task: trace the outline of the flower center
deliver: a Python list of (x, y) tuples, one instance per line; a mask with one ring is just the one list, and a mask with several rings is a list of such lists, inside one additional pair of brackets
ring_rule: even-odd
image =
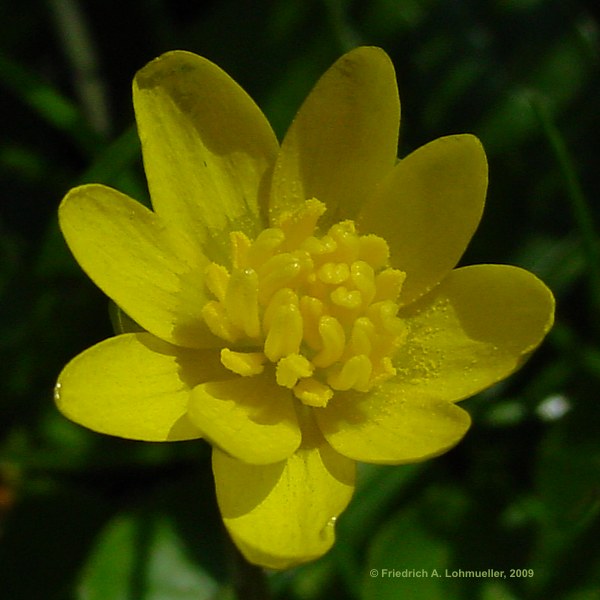
[(358, 235), (353, 221), (347, 220), (334, 225), (322, 236), (315, 236), (317, 221), (327, 208), (319, 201), (311, 198), (296, 212), (282, 214), (272, 228), (265, 229), (252, 241), (242, 232), (231, 232), (232, 270), (213, 262), (206, 269), (206, 285), (216, 299), (205, 304), (202, 314), (210, 330), (231, 345), (221, 350), (221, 362), (226, 368), (242, 376), (258, 375), (272, 362), (277, 383), (292, 390), (295, 396), (307, 406), (325, 407), (335, 390), (369, 391), (373, 386), (395, 375), (390, 357), (404, 340), (406, 333), (405, 325), (397, 316), (397, 301), (405, 276), (404, 272), (388, 267), (389, 249), (385, 240), (376, 235)]

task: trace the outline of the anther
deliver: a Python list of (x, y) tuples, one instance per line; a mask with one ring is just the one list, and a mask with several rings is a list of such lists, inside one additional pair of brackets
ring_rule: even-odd
[(236, 342), (240, 336), (240, 332), (234, 327), (229, 318), (225, 309), (224, 305), (216, 301), (210, 301), (202, 307), (201, 314), (207, 326), (214, 335), (230, 342)]
[(318, 269), (317, 274), (319, 280), (326, 284), (337, 285), (347, 280), (350, 275), (350, 270), (347, 263), (337, 263), (327, 262)]
[(293, 389), (294, 395), (305, 405), (319, 408), (327, 406), (328, 402), (333, 396), (333, 391), (329, 386), (322, 383), (313, 378), (301, 379)]
[(232, 254), (232, 262), (234, 267), (238, 269), (244, 269), (247, 265), (247, 253), (251, 245), (250, 239), (241, 231), (235, 231), (230, 233), (230, 239)]
[(253, 338), (259, 337), (261, 332), (258, 309), (258, 276), (255, 270), (248, 268), (241, 270), (234, 270), (230, 278), (226, 293), (224, 302), (228, 317), (233, 324), (244, 332), (248, 337)]
[(303, 335), (303, 327), (302, 318), (297, 304), (285, 304), (278, 307), (273, 314), (264, 345), (264, 351), (269, 360), (275, 362), (286, 355), (299, 353)]
[(205, 274), (205, 283), (210, 291), (218, 300), (222, 302), (224, 301), (227, 287), (230, 277), (229, 273), (225, 267), (216, 263), (211, 263), (206, 267)]
[(222, 364), (231, 371), (242, 376), (251, 376), (259, 374), (263, 372), (266, 359), (264, 353), (254, 352), (245, 353), (232, 351), (227, 348), (223, 348), (220, 354)]
[(289, 354), (278, 361), (276, 369), (276, 380), (278, 385), (292, 389), (297, 383), (299, 379), (310, 377), (313, 373), (314, 367), (310, 361), (305, 357), (299, 354)]
[(372, 366), (371, 362), (367, 356), (363, 354), (354, 356), (344, 363), (342, 367), (331, 372), (327, 378), (327, 383), (334, 389), (342, 391), (353, 389), (360, 391), (368, 391), (369, 387), (369, 382), (372, 371)]
[(345, 345), (345, 334), (343, 328), (337, 319), (331, 316), (325, 315), (320, 318), (318, 328), (321, 339), (321, 351), (314, 357), (312, 362), (318, 367), (324, 368), (330, 366), (340, 359), (344, 351)]

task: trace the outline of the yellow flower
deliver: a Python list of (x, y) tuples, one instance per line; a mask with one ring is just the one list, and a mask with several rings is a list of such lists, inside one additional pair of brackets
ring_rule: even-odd
[(251, 562), (280, 569), (319, 557), (333, 545), (335, 520), (349, 502), (354, 488), (355, 461), (398, 465), (440, 455), (459, 441), (470, 425), (469, 415), (454, 404), (509, 375), (542, 340), (553, 321), (553, 295), (533, 274), (515, 267), (491, 264), (454, 269), (481, 217), (487, 185), (487, 160), (478, 139), (468, 134), (438, 138), (400, 161), (396, 159), (400, 110), (393, 66), (383, 50), (363, 46), (344, 55), (323, 75), (302, 106), (280, 146), (259, 108), (229, 76), (205, 58), (182, 51), (169, 52), (144, 67), (134, 79), (133, 97), (153, 211), (108, 187), (88, 184), (69, 191), (59, 210), (62, 231), (76, 259), (96, 284), (145, 330), (111, 337), (82, 353), (65, 367), (56, 386), (56, 404), (67, 417), (98, 432), (140, 440), (169, 441), (204, 437), (213, 445), (213, 468), (220, 511), (233, 540)]

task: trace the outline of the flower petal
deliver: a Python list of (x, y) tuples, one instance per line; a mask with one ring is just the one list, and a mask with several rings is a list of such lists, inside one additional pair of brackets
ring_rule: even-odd
[(98, 432), (133, 439), (149, 441), (170, 441), (199, 438), (203, 435), (186, 416), (191, 387), (201, 382), (226, 376), (216, 351), (187, 350), (172, 346), (147, 333), (120, 335), (106, 340), (92, 347), (70, 361), (62, 371), (55, 389), (55, 400), (60, 411), (69, 419)]
[(203, 282), (206, 260), (191, 243), (167, 229), (157, 215), (120, 192), (102, 185), (91, 184), (75, 188), (69, 192), (60, 205), (59, 218), (62, 232), (77, 261), (91, 279), (133, 319), (145, 329), (165, 340), (178, 345), (193, 347), (210, 347), (217, 345), (217, 340), (208, 330), (201, 315), (201, 308), (208, 299)]
[(252, 377), (236, 377), (228, 381), (210, 382), (194, 388), (189, 405), (189, 416), (193, 423), (204, 432), (206, 438), (233, 456), (252, 464), (266, 464), (280, 461), (289, 456), (299, 447), (301, 435), (294, 407), (293, 397), (291, 391), (276, 384), (272, 372), (268, 377), (264, 375)]
[(274, 163), (279, 145), (267, 120), (251, 98), (220, 68), (206, 59), (189, 52), (175, 51), (165, 54), (151, 62), (136, 74), (133, 89), (134, 105), (149, 187), (154, 209), (169, 224), (187, 233), (190, 238), (205, 242), (204, 250), (212, 260), (223, 260), (229, 253), (228, 231), (240, 230), (253, 237), (257, 234), (260, 212), (266, 209), (267, 177)]
[(358, 220), (361, 233), (372, 233), (382, 236), (389, 243), (392, 265), (408, 273), (399, 299), (402, 303), (407, 304), (431, 289), (454, 267), (462, 255), (480, 220), (484, 205), (487, 186), (487, 163), (484, 151), (478, 139), (471, 135), (456, 135), (437, 139), (420, 148), (399, 162), (390, 176), (373, 198), (364, 208)]
[(433, 398), (446, 401), (456, 401), (469, 397), (511, 374), (541, 342), (553, 323), (554, 299), (549, 289), (531, 273), (520, 268), (504, 265), (476, 265), (453, 270), (435, 291), (420, 301), (400, 311), (398, 315), (407, 325), (409, 337), (393, 359), (397, 374), (395, 381), (401, 385), (405, 398)]
[(469, 428), (470, 420), (468, 413), (452, 403), (410, 398), (401, 385), (386, 382), (368, 395), (355, 392), (338, 393), (326, 408), (315, 411), (318, 424), (325, 437), (334, 449), (344, 456), (363, 462), (385, 464), (398, 464), (415, 462), (439, 455), (458, 443)]
[(292, 210), (305, 200), (315, 197), (328, 205), (328, 211), (322, 220), (322, 225), (354, 216), (373, 188), (393, 167), (396, 162), (400, 107), (394, 69), (389, 57), (380, 48), (362, 47), (345, 54), (322, 76), (303, 104), (284, 138), (274, 173), (270, 215), (272, 219), (284, 211)]
[(333, 545), (335, 537), (335, 520), (348, 504), (353, 493), (355, 477), (354, 462), (336, 453), (324, 440), (314, 425), (304, 428), (303, 444), (298, 451), (285, 461), (270, 465), (249, 465), (233, 458), (217, 449), (213, 449), (213, 464), (218, 502), (225, 525), (236, 544), (250, 562), (274, 569), (288, 568), (320, 557)]

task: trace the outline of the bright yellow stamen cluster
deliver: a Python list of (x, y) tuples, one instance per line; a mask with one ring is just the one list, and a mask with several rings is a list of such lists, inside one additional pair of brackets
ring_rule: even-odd
[(226, 368), (242, 376), (258, 375), (271, 363), (275, 364), (275, 377), (278, 384), (291, 389), (304, 404), (319, 407), (325, 406), (336, 390), (368, 391), (375, 384), (396, 375), (390, 357), (405, 338), (405, 324), (396, 316), (398, 309), (397, 300), (406, 274), (388, 267), (389, 249), (385, 240), (374, 235), (358, 235), (352, 221), (344, 221), (332, 226), (324, 236), (316, 237), (315, 232), (318, 219), (325, 211), (325, 204), (311, 198), (298, 211), (281, 215), (274, 227), (264, 230), (253, 241), (240, 231), (231, 234), (232, 270), (213, 262), (206, 269), (206, 284), (215, 298), (203, 307), (203, 317), (213, 333), (228, 342), (232, 346), (221, 351), (221, 362)]

